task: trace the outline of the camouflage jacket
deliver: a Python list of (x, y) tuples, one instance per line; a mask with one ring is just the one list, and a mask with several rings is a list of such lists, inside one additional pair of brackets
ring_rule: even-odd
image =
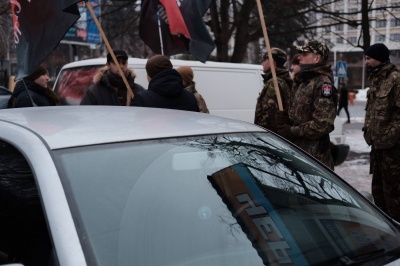
[(367, 93), (367, 100), (365, 121), (364, 130), (364, 137), (367, 143), (377, 149), (387, 149), (392, 147), (396, 144), (400, 142), (400, 72), (393, 63), (388, 62), (375, 72), (371, 73), (369, 77), (370, 83), (370, 88)]
[(294, 91), (291, 108), (289, 110), (289, 117), (292, 122), (291, 132), (294, 137), (292, 141), (297, 145), (321, 161), (327, 166), (333, 168), (333, 163), (331, 155), (329, 134), (334, 128), (334, 121), (336, 117), (336, 111), (338, 100), (337, 91), (333, 84), (333, 74), (329, 65), (323, 65), (314, 67), (300, 72), (296, 75), (294, 87)]
[(185, 90), (189, 91), (193, 93), (196, 99), (199, 110), (199, 112), (204, 113), (209, 113), (209, 111), (208, 109), (205, 101), (201, 94), (198, 93), (195, 87), (195, 82), (192, 83), (192, 84), (186, 87), (185, 86)]
[[(264, 75), (264, 86), (257, 100), (254, 123), (264, 128), (266, 128), (272, 131), (277, 132), (276, 127), (275, 116), (278, 109), (278, 104), (275, 90), (272, 77), (272, 73), (269, 72)], [(291, 95), (291, 88), (293, 82), (289, 74), (289, 71), (285, 69), (277, 69), (276, 72), (277, 77), (277, 81), (282, 101), (283, 109), (286, 110), (288, 109)]]

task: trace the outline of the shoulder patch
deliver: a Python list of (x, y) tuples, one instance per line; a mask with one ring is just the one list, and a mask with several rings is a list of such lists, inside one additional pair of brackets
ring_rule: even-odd
[(331, 83), (324, 82), (322, 86), (322, 96), (327, 97), (331, 97), (333, 93), (333, 89)]

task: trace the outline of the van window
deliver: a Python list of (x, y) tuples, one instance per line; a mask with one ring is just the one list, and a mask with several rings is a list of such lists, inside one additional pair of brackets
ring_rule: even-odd
[(54, 91), (60, 98), (61, 105), (78, 105), (80, 102), (83, 95), (92, 83), (93, 78), (96, 73), (103, 65), (93, 65), (91, 66), (86, 66), (66, 69), (62, 70), (59, 76), (58, 81), (55, 86)]

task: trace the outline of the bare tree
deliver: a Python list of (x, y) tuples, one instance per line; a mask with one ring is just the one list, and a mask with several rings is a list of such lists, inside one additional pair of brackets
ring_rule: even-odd
[[(216, 47), (216, 61), (233, 62), (243, 62), (249, 47), (254, 42), (258, 47), (263, 38), (263, 34), (261, 26), (260, 20), (255, 0), (217, 0), (212, 2), (210, 9), (210, 15), (207, 23), (210, 27), (215, 39)], [(294, 27), (299, 29), (306, 26), (306, 20), (301, 16), (296, 16), (297, 10), (294, 6), (303, 6), (302, 1), (280, 0), (282, 1), (275, 0), (264, 2), (263, 9), (264, 15), (268, 29), (269, 38), (272, 46), (278, 46), (283, 49), (292, 46), (293, 41), (302, 33), (291, 29)], [(256, 49), (253, 55), (249, 57), (246, 61), (253, 62), (259, 58), (260, 49)]]
[[(300, 11), (298, 15), (304, 15), (308, 14), (309, 20), (308, 26), (303, 29), (304, 35), (311, 38), (315, 37), (318, 32), (317, 29), (323, 28), (325, 33), (333, 33), (338, 38), (342, 38), (344, 42), (351, 46), (360, 48), (364, 50), (370, 46), (371, 42), (371, 32), (376, 31), (378, 29), (371, 26), (371, 22), (379, 20), (380, 19), (372, 16), (372, 12), (379, 12), (381, 17), (384, 18), (400, 19), (399, 15), (396, 15), (392, 10), (400, 7), (400, 2), (396, 2), (392, 1), (391, 5), (372, 5), (376, 0), (361, 0), (351, 1), (351, 4), (356, 7), (346, 12), (338, 8), (332, 11), (331, 4), (339, 5), (343, 5), (343, 1), (335, 0), (314, 0), (309, 1), (309, 5)], [(347, 39), (341, 34), (336, 31), (332, 30), (336, 27), (344, 25), (348, 25), (359, 30), (358, 36), (355, 42)], [(316, 23), (318, 15), (322, 16), (324, 20), (324, 23)]]
[(10, 52), (12, 48), (11, 48), (13, 44), (13, 33), (12, 22), (11, 11), (10, 2), (8, 1), (2, 1), (0, 4), (0, 60), (10, 59)]

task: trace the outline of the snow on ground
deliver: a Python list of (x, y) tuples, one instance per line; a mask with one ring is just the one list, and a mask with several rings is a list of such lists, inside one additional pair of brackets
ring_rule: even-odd
[[(356, 116), (352, 115), (351, 105), (349, 109), (351, 117), (351, 124), (344, 124), (344, 132), (346, 136), (346, 142), (350, 147), (350, 153), (346, 161), (342, 164), (335, 167), (335, 172), (355, 188), (359, 191), (364, 191), (371, 192), (371, 183), (372, 177), (369, 173), (369, 169), (370, 165), (369, 160), (370, 147), (366, 143), (363, 137), (363, 133), (361, 129), (364, 122), (364, 113), (354, 110), (353, 112)], [(355, 102), (365, 102), (367, 89), (359, 90), (356, 96)], [(341, 119), (345, 122), (347, 119), (341, 115)]]

